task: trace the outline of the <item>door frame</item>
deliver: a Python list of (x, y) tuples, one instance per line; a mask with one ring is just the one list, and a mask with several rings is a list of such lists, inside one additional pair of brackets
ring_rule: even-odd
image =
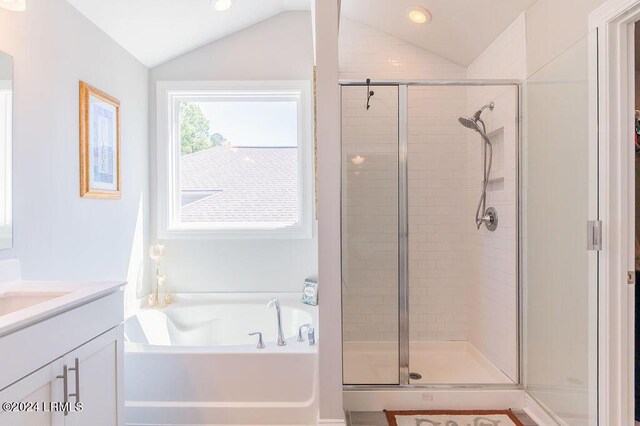
[(634, 81), (634, 58), (633, 23), (640, 21), (640, 0), (609, 0), (589, 16), (589, 29), (598, 29), (598, 69), (599, 97), (597, 101), (599, 112), (599, 174), (598, 183), (600, 188), (599, 211), (600, 218), (603, 222), (603, 249), (600, 255), (599, 280), (599, 365), (598, 377), (599, 389), (599, 424), (634, 425), (634, 286), (628, 285), (627, 272), (635, 270), (634, 251), (635, 180), (634, 173), (633, 126), (635, 108)]

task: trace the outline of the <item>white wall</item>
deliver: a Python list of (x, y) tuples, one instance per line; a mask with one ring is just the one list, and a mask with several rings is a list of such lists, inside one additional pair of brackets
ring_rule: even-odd
[[(286, 12), (169, 61), (152, 69), (149, 84), (149, 95), (151, 110), (149, 133), (150, 137), (151, 193), (152, 211), (157, 211), (156, 196), (156, 112), (155, 108), (156, 86), (157, 81), (260, 80), (312, 80), (314, 62), (311, 17), (309, 12)], [(254, 291), (267, 292), (301, 292), (304, 279), (317, 274), (317, 230), (314, 229), (313, 239), (296, 240), (166, 240), (161, 242), (167, 246), (166, 259), (161, 267), (162, 273), (166, 275), (169, 291), (197, 292), (202, 291), (236, 292)], [(156, 218), (153, 214), (151, 218), (152, 227), (151, 240), (158, 238), (155, 226)]]
[(319, 235), (318, 244), (319, 280), (322, 286), (319, 308), (320, 331), (319, 360), (319, 423), (330, 424), (342, 424), (344, 417), (342, 391), (342, 333), (340, 309), (341, 294), (340, 219), (340, 148), (340, 114), (338, 60), (338, 19), (339, 13), (337, 1), (315, 0), (312, 5), (316, 46), (317, 94), (317, 111), (316, 115), (318, 138), (317, 154)]
[(588, 33), (588, 15), (607, 0), (538, 0), (526, 11), (527, 41), (527, 75), (531, 75), (571, 46)]
[[(15, 78), (14, 83), (14, 249), (0, 251), (0, 258), (19, 257), (22, 263), (23, 276), (28, 279), (119, 280), (128, 279), (136, 285), (144, 263), (148, 208), (148, 69), (135, 59), (64, 0), (36, 0), (28, 2), (27, 12), (17, 13), (0, 9), (0, 49), (14, 57)], [(122, 199), (117, 201), (82, 199), (79, 195), (79, 143), (78, 128), (79, 80), (83, 80), (113, 96), (121, 101), (121, 123)]]
[[(468, 318), (470, 342), (491, 361), (515, 381), (517, 377), (517, 311), (517, 235), (516, 231), (517, 205), (517, 154), (518, 132), (516, 118), (517, 87), (509, 86), (468, 87), (468, 114), (492, 101), (496, 103), (493, 112), (486, 110), (483, 117), (487, 125), (487, 131), (494, 144), (494, 160), (487, 195), (487, 207), (496, 207), (499, 217), (499, 225), (495, 232), (488, 231), (484, 226), (478, 231), (471, 221), (466, 224), (469, 245), (467, 278), (469, 303)], [(525, 14), (523, 13), (468, 67), (467, 74), (469, 79), (508, 79), (521, 80), (526, 77), (526, 43)], [(480, 196), (482, 177), (482, 144), (476, 132), (467, 131), (467, 163), (468, 193), (466, 211), (474, 213)]]
[(340, 79), (441, 79), (446, 78), (463, 79), (466, 73), (464, 68), (441, 57), (365, 24), (359, 23), (343, 17), (341, 20), (339, 38), (339, 65)]

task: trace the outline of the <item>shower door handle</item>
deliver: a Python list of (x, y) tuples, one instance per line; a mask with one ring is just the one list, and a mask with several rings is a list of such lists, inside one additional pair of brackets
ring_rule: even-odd
[(593, 221), (588, 221), (588, 247), (587, 247), (589, 251), (602, 251), (602, 221), (598, 220)]

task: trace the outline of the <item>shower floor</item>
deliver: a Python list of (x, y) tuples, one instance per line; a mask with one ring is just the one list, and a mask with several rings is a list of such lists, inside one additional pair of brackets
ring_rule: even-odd
[[(471, 343), (464, 341), (445, 341), (441, 342), (410, 342), (410, 371), (421, 374), (422, 378), (418, 380), (410, 380), (410, 384), (513, 384), (512, 380), (480, 353)], [(344, 384), (398, 384), (398, 344), (393, 342), (344, 342)]]

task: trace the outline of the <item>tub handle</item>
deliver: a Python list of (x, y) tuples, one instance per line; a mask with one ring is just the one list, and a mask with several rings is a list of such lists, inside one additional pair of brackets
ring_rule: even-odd
[(256, 348), (258, 349), (262, 349), (265, 348), (265, 347), (262, 336), (262, 332), (251, 332), (253, 333), (249, 333), (249, 336), (259, 335), (258, 340)]
[(309, 345), (312, 346), (316, 344), (315, 328), (311, 327), (308, 330), (308, 335)]
[(308, 330), (311, 326), (311, 324), (307, 323), (305, 324), (304, 324), (299, 327), (297, 340), (298, 342), (302, 342), (305, 340), (303, 334), (303, 330), (306, 329)]

